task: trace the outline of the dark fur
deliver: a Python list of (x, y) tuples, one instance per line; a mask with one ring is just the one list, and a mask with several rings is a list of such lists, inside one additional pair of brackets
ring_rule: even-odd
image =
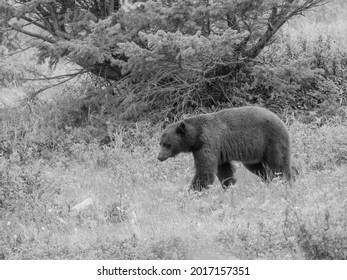
[(235, 168), (231, 161), (241, 161), (246, 168), (264, 180), (270, 180), (277, 173), (284, 175), (289, 181), (291, 176), (290, 159), (290, 140), (288, 131), (284, 123), (273, 113), (268, 110), (258, 107), (242, 107), (223, 110), (215, 113), (199, 115), (169, 125), (162, 134), (160, 142), (161, 148), (158, 158), (161, 162), (182, 152), (192, 152), (194, 157), (196, 173), (192, 182), (192, 189), (200, 190), (213, 183), (216, 174), (224, 188), (236, 182), (234, 176)]

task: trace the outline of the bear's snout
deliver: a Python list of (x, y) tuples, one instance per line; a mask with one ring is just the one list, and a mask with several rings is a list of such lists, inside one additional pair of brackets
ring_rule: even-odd
[(160, 162), (161, 160), (161, 162), (165, 160), (166, 159), (159, 154), (157, 158)]
[(172, 156), (172, 154), (167, 151), (164, 150), (164, 151), (159, 152), (157, 159), (162, 162), (163, 161), (167, 160), (168, 158)]

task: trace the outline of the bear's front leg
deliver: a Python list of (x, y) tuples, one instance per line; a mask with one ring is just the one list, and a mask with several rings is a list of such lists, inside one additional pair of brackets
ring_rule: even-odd
[(209, 150), (204, 150), (202, 149), (193, 153), (195, 165), (196, 172), (192, 182), (191, 189), (195, 191), (200, 191), (206, 188), (214, 182), (215, 175), (217, 172), (218, 160), (213, 152)]
[(195, 191), (202, 191), (202, 189), (205, 189), (209, 187), (207, 186), (213, 184), (214, 180), (214, 174), (198, 174), (196, 173), (194, 177), (191, 185), (191, 189)]

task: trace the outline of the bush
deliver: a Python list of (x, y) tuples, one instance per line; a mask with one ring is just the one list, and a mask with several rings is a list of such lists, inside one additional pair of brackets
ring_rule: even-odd
[(344, 96), (346, 91), (347, 85), (345, 81), (345, 77), (347, 70), (347, 54), (343, 46), (336, 43), (334, 39), (329, 36), (325, 37), (321, 35), (316, 38), (311, 38), (303, 37), (295, 38), (288, 31), (282, 33), (279, 40), (263, 51), (260, 57), (264, 63), (257, 65), (253, 68), (252, 75), (254, 79), (250, 89), (257, 97), (258, 102), (263, 104), (268, 107), (289, 107), (295, 110), (315, 110), (320, 109), (318, 117), (323, 116), (330, 108), (335, 107), (336, 109), (334, 113), (336, 116), (341, 105), (346, 105)]
[(326, 170), (347, 164), (347, 146), (345, 142), (345, 136), (347, 132), (347, 127), (343, 119), (337, 118), (335, 125), (333, 119), (320, 127), (313, 124), (311, 126), (296, 122), (292, 124), (290, 128), (291, 132), (296, 137), (292, 137), (293, 153), (293, 166), (297, 165), (304, 172), (311, 170), (317, 170), (319, 171)]
[(308, 230), (306, 225), (301, 225), (297, 239), (298, 239), (298, 243), (305, 254), (307, 259), (311, 259), (342, 260), (347, 260), (347, 236), (346, 232), (347, 228), (346, 223), (340, 221), (340, 224), (334, 225), (334, 229), (324, 228), (311, 228), (310, 226)]

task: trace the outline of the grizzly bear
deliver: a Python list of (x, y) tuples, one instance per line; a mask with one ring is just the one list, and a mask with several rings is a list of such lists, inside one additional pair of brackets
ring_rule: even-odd
[(289, 181), (291, 177), (290, 155), (290, 138), (286, 125), (277, 115), (266, 109), (253, 106), (227, 109), (212, 113), (199, 115), (176, 122), (168, 126), (164, 131), (160, 140), (161, 149), (158, 156), (159, 161), (163, 161), (182, 152), (193, 152), (196, 172), (191, 185), (191, 189), (200, 191), (213, 183), (216, 174), (224, 189), (237, 182), (234, 176), (235, 168), (233, 161), (241, 161), (246, 168), (266, 181), (271, 180), (276, 173), (283, 176)]

